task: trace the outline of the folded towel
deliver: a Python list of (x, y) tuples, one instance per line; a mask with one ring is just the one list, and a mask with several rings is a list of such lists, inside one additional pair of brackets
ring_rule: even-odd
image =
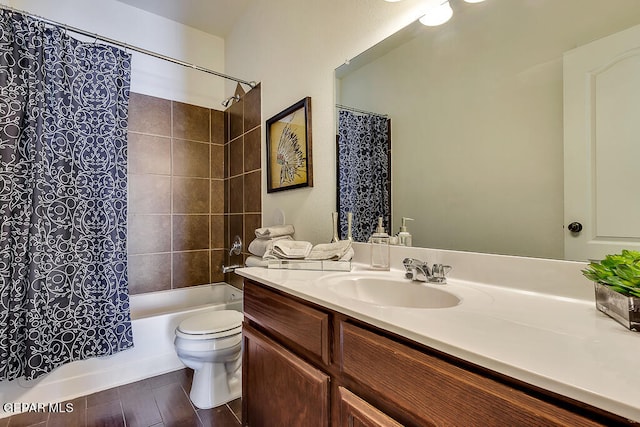
[(339, 260), (340, 261), (351, 261), (356, 252), (354, 250), (351, 246), (347, 251)]
[(271, 238), (288, 235), (293, 235), (295, 231), (293, 225), (275, 225), (267, 227), (259, 228), (255, 230), (255, 234), (257, 238)]
[(262, 258), (255, 256), (249, 256), (245, 261), (245, 266), (248, 267), (268, 267), (268, 261), (262, 259)]
[(263, 257), (267, 249), (268, 244), (273, 241), (283, 239), (292, 240), (292, 236), (286, 235), (285, 236), (281, 236), (273, 238), (257, 238), (252, 241), (248, 247), (248, 251), (252, 254), (258, 257)]
[(313, 247), (306, 259), (315, 260), (341, 260), (348, 252), (352, 245), (351, 240), (342, 240), (337, 242), (325, 244), (319, 244)]
[(276, 257), (284, 259), (303, 259), (308, 256), (313, 246), (310, 242), (281, 239), (273, 242), (273, 253)]

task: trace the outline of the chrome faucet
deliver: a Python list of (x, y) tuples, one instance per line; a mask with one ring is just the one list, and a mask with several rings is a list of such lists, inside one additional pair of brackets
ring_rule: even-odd
[(403, 265), (406, 271), (405, 274), (405, 278), (417, 281), (428, 282), (433, 283), (446, 284), (446, 274), (451, 270), (451, 266), (440, 264), (435, 264), (430, 268), (427, 262), (426, 262), (411, 258), (405, 258), (403, 261)]

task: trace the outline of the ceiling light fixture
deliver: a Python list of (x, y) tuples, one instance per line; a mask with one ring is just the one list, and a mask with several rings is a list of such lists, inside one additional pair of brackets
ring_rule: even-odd
[(486, 0), (464, 0), (465, 2), (470, 3), (479, 3), (484, 1)]
[(424, 15), (419, 20), (423, 25), (430, 26), (438, 26), (443, 24), (447, 22), (453, 15), (453, 11), (450, 5), (448, 0), (447, 0), (434, 7), (429, 8)]

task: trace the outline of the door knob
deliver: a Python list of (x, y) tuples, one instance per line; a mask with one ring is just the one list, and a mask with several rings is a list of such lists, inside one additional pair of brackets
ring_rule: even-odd
[(579, 233), (582, 229), (583, 227), (581, 223), (577, 222), (573, 222), (568, 225), (568, 230), (573, 233)]

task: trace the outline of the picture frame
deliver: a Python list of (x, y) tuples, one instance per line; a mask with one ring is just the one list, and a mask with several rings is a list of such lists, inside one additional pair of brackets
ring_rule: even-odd
[(266, 147), (267, 191), (269, 193), (305, 187), (313, 187), (312, 154), (311, 97), (306, 97), (266, 121)]

